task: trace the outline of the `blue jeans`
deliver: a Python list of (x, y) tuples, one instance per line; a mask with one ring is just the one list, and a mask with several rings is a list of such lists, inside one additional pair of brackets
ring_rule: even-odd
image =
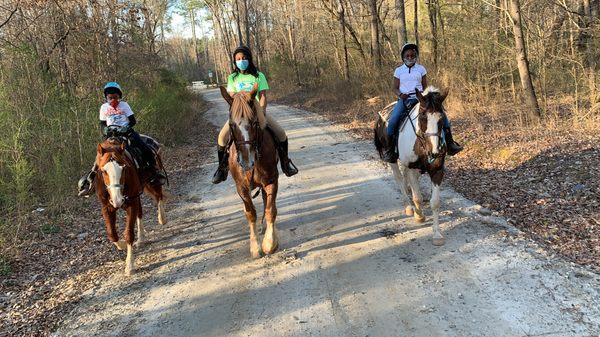
[(409, 105), (413, 105), (417, 103), (417, 97), (411, 96), (406, 99), (399, 98), (396, 105), (395, 105), (390, 118), (388, 122), (387, 133), (390, 137), (394, 135), (397, 131), (401, 123), (406, 117), (409, 113), (409, 112), (406, 106)]

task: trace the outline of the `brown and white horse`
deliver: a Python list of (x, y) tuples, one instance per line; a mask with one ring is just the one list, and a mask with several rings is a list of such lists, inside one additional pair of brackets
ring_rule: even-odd
[[(430, 86), (423, 93), (416, 91), (418, 103), (411, 112), (400, 131), (397, 144), (399, 157), (397, 163), (390, 163), (394, 176), (401, 188), (406, 200), (409, 200), (408, 194), (412, 192), (412, 206), (409, 201), (405, 204), (405, 213), (409, 216), (414, 216), (417, 222), (422, 223), (426, 221), (423, 212), (423, 200), (419, 185), (419, 176), (426, 173), (430, 177), (432, 184), (432, 193), (430, 201), (433, 218), (433, 233), (432, 244), (437, 245), (443, 245), (445, 240), (439, 229), (440, 186), (444, 176), (444, 164), (446, 152), (446, 145), (443, 133), (443, 121), (444, 111), (443, 104), (448, 92), (442, 93), (436, 88)], [(375, 129), (375, 144), (381, 156), (382, 154), (383, 132), (385, 132), (385, 126), (382, 120), (378, 119)]]
[[(137, 221), (138, 239), (135, 244), (139, 247), (144, 243), (144, 230), (142, 220), (142, 214), (141, 195), (144, 190), (151, 195), (158, 205), (158, 221), (161, 225), (166, 223), (164, 211), (163, 191), (161, 184), (150, 184), (141, 179), (133, 159), (125, 149), (125, 140), (114, 136), (97, 145), (96, 163), (100, 174), (96, 182), (96, 193), (102, 206), (102, 214), (104, 219), (109, 240), (120, 250), (128, 249), (125, 266), (125, 274), (130, 275), (134, 270), (133, 246), (134, 242), (134, 225)], [(126, 210), (126, 220), (124, 232), (124, 241), (119, 239), (116, 226), (116, 213), (119, 208)]]
[[(250, 253), (253, 258), (259, 258), (263, 254), (273, 254), (278, 248), (278, 238), (275, 226), (275, 222), (277, 214), (276, 199), (278, 188), (278, 170), (277, 165), (278, 159), (276, 147), (274, 140), (270, 133), (259, 123), (256, 106), (258, 102), (255, 98), (257, 91), (256, 84), (251, 92), (239, 92), (231, 97), (224, 87), (220, 87), (222, 96), (230, 105), (229, 121), (232, 143), (229, 149), (230, 153), (229, 160), (229, 169), (236, 183), (236, 189), (244, 204), (244, 210), (250, 229)], [(261, 246), (258, 242), (258, 235), (256, 229), (256, 210), (253, 204), (251, 193), (255, 188), (259, 188), (262, 194), (264, 208), (263, 221), (266, 220), (266, 228)]]

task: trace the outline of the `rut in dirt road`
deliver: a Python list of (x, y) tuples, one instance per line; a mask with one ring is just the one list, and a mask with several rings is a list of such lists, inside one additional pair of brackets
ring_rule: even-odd
[[(390, 173), (375, 157), (375, 151), (370, 143), (353, 139), (341, 128), (333, 126), (311, 113), (272, 104), (267, 109), (285, 128), (290, 139), (290, 155), (301, 171), (292, 178), (280, 177), (277, 225), (281, 252), (256, 260), (250, 259), (246, 221), (232, 179), (215, 186), (209, 182), (217, 163), (211, 165), (190, 185), (188, 193), (172, 203), (168, 215), (171, 223), (165, 227), (146, 224), (154, 230), (147, 236), (152, 242), (140, 254), (137, 274), (127, 280), (116, 270), (103, 285), (89, 292), (86, 299), (61, 326), (56, 336), (455, 336), (596, 336), (600, 333), (599, 276), (548, 255), (536, 245), (524, 239), (502, 219), (486, 214), (476, 205), (447, 188), (443, 188), (440, 222), (447, 245), (435, 248), (431, 243), (431, 222), (419, 225), (404, 215), (399, 191)], [(213, 106), (205, 115), (218, 128), (226, 121), (227, 106), (216, 89), (201, 93)], [(263, 209), (257, 197), (257, 209)]]

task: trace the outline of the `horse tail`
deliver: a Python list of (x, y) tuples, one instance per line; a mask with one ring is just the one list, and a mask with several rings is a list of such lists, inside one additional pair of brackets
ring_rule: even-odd
[(383, 158), (383, 149), (384, 145), (381, 140), (380, 133), (382, 129), (384, 124), (382, 119), (379, 115), (377, 119), (375, 122), (373, 129), (373, 135), (374, 143), (375, 147), (379, 154), (380, 158)]

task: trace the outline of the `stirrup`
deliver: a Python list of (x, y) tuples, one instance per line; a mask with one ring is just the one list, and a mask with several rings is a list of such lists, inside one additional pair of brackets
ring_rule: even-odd
[(449, 156), (453, 156), (457, 154), (463, 150), (463, 147), (458, 144), (459, 143), (453, 142), (451, 143), (450, 143), (447, 149), (447, 153)]
[[(298, 173), (298, 169), (293, 163), (290, 159), (288, 159), (286, 164), (284, 165), (283, 165), (282, 170), (286, 176), (290, 177)], [(285, 170), (283, 167), (286, 167)]]

